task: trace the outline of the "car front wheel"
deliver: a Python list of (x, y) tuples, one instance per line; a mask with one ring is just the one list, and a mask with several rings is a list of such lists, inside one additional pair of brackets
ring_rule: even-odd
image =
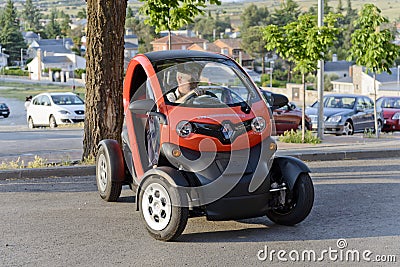
[(344, 135), (353, 135), (354, 133), (354, 129), (353, 125), (350, 121), (346, 121), (344, 125), (343, 132)]
[(159, 177), (150, 177), (145, 181), (139, 194), (141, 215), (145, 223), (147, 229), (151, 236), (158, 240), (167, 241), (173, 240), (180, 236), (186, 226), (188, 218), (188, 208), (182, 205), (181, 197), (175, 188), (163, 178)]
[(272, 221), (278, 224), (291, 226), (301, 222), (308, 216), (312, 208), (314, 200), (314, 189), (311, 178), (308, 173), (301, 173), (298, 177), (294, 186), (292, 190), (286, 189), (284, 199), (286, 203), (279, 205), (281, 206), (273, 207), (267, 211), (267, 217)]

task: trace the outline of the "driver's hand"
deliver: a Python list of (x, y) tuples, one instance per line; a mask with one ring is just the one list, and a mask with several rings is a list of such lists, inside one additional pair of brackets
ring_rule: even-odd
[(201, 96), (201, 95), (205, 94), (206, 90), (201, 88), (198, 88), (198, 87), (194, 89), (193, 90), (197, 96)]

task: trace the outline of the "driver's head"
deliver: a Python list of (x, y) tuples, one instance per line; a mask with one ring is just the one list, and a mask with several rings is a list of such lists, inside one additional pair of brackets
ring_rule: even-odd
[(196, 63), (185, 63), (177, 66), (177, 79), (179, 90), (182, 94), (186, 94), (190, 92), (192, 90), (196, 88), (199, 82), (199, 67), (194, 65)]

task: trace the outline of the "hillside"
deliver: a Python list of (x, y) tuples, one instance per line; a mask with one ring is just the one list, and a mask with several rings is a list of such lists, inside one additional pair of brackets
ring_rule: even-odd
[[(267, 6), (271, 13), (275, 8), (279, 8), (280, 4), (283, 0), (278, 1), (274, 0), (257, 0), (253, 1), (247, 0), (223, 0), (221, 6), (213, 6), (208, 9), (212, 11), (218, 11), (223, 16), (229, 16), (234, 19), (238, 18), (243, 10), (243, 5), (248, 5), (252, 3), (261, 6)], [(86, 6), (85, 0), (33, 0), (33, 2), (43, 13), (47, 13), (54, 7), (71, 15), (76, 15), (78, 11)], [(361, 6), (367, 3), (373, 3), (379, 7), (382, 11), (383, 15), (388, 17), (391, 21), (396, 20), (400, 20), (400, 0), (382, 0), (378, 1), (358, 0), (352, 0), (351, 3), (353, 8), (359, 9)], [(304, 11), (306, 11), (313, 5), (317, 6), (318, 0), (295, 0)], [(129, 0), (128, 3), (134, 11), (142, 4), (137, 0)], [(19, 10), (25, 2), (25, 0), (13, 0), (16, 8)], [(329, 0), (329, 5), (335, 10), (338, 4), (338, 0)], [(7, 1), (5, 0), (0, 0), (0, 7), (4, 7)], [(347, 2), (346, 0), (342, 0), (343, 6), (345, 6)]]

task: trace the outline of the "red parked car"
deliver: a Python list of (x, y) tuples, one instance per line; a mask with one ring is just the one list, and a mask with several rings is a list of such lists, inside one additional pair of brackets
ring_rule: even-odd
[(384, 120), (382, 131), (385, 132), (400, 131), (400, 97), (396, 97), (392, 96), (394, 97), (380, 97), (377, 101), (377, 106), (382, 108)]
[[(302, 114), (301, 110), (294, 105), (295, 104), (289, 102), (287, 97), (281, 94), (277, 94), (266, 90), (261, 90), (264, 96), (270, 104), (271, 108), (273, 112), (273, 116), (275, 124), (276, 131), (275, 132), (276, 135), (282, 135), (285, 131), (296, 130), (301, 129), (302, 123)], [(312, 130), (312, 121), (306, 114), (305, 119), (305, 125), (307, 130)], [(279, 101), (274, 102), (280, 104), (271, 106), (271, 100), (274, 100), (279, 97)]]

